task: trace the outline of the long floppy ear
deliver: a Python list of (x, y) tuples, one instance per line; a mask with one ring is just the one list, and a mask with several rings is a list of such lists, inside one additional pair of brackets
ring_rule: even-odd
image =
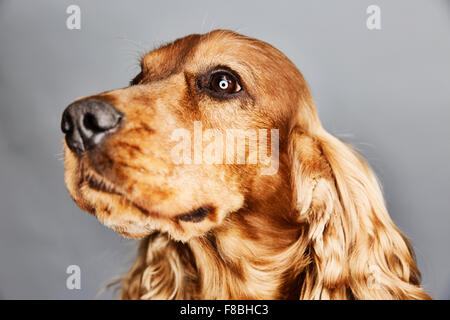
[(123, 282), (120, 299), (152, 299), (157, 300), (180, 299), (195, 299), (194, 293), (197, 273), (189, 248), (181, 243), (176, 242), (170, 239), (167, 235), (156, 232), (145, 239), (141, 241), (138, 252), (138, 256), (132, 268), (122, 279), (117, 282)]
[(355, 151), (320, 127), (313, 133), (306, 133), (296, 126), (291, 133), (289, 150), (293, 169), (292, 176), (295, 204), (299, 221), (305, 223), (310, 244), (308, 252), (311, 262), (305, 270), (301, 293), (301, 299), (430, 299), (419, 285), (420, 275), (415, 263), (412, 249), (408, 241), (393, 223), (386, 209), (380, 188), (376, 178), (369, 166)]

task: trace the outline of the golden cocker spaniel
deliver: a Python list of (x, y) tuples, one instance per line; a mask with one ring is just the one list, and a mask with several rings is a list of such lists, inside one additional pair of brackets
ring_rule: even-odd
[(135, 264), (122, 280), (121, 298), (128, 299), (429, 299), (420, 285), (420, 274), (415, 264), (413, 251), (408, 241), (393, 223), (387, 211), (376, 177), (367, 163), (347, 145), (329, 133), (322, 127), (306, 82), (297, 68), (285, 55), (267, 43), (225, 30), (216, 30), (203, 35), (195, 34), (177, 40), (148, 53), (141, 59), (141, 70), (128, 87), (78, 99), (64, 110), (61, 126), (64, 133), (65, 179), (69, 192), (80, 208), (94, 215), (105, 225), (126, 237), (142, 239)]

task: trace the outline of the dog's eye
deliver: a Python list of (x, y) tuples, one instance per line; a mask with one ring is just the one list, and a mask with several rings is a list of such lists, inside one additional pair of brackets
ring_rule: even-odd
[(217, 72), (211, 76), (210, 85), (210, 89), (216, 92), (221, 93), (229, 94), (238, 92), (242, 89), (238, 82), (236, 78), (232, 75), (228, 73), (224, 72)]

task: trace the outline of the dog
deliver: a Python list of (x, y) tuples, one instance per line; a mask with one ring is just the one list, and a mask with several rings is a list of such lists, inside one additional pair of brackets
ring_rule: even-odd
[[(420, 275), (410, 243), (394, 224), (387, 211), (377, 179), (368, 164), (348, 145), (329, 133), (322, 127), (306, 82), (298, 69), (282, 52), (265, 42), (225, 30), (216, 30), (205, 34), (193, 34), (157, 48), (142, 57), (139, 73), (127, 87), (78, 99), (65, 109), (61, 124), (64, 140), (65, 181), (69, 192), (76, 204), (122, 236), (141, 240), (136, 261), (129, 272), (121, 280), (121, 299), (430, 299), (420, 284)], [(233, 153), (238, 145), (224, 149), (225, 132), (239, 130), (248, 133), (241, 145), (241, 155)], [(269, 162), (251, 160), (263, 158), (252, 142), (270, 151)], [(205, 135), (192, 142), (192, 134), (196, 130)], [(192, 144), (205, 151), (191, 154)], [(207, 150), (215, 156), (212, 161), (205, 161)]]

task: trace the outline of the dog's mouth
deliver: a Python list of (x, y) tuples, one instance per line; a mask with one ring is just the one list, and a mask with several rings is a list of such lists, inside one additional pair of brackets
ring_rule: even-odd
[(90, 188), (101, 192), (118, 195), (122, 196), (122, 194), (116, 189), (112, 183), (107, 182), (103, 179), (101, 180), (92, 175), (88, 175), (88, 176), (84, 178)]
[[(209, 215), (215, 211), (214, 207), (211, 205), (197, 207), (197, 208), (186, 213), (176, 215), (171, 219), (187, 222), (197, 223), (203, 221)], [(112, 183), (107, 181), (103, 179), (100, 179), (92, 175), (88, 175), (84, 177), (84, 180), (91, 189), (104, 193), (116, 195), (126, 198)], [(132, 201), (130, 201), (133, 205), (148, 214), (149, 212), (138, 205)], [(153, 214), (158, 216), (158, 214)]]
[(197, 223), (202, 221), (214, 210), (212, 206), (203, 206), (205, 207), (200, 207), (187, 213), (182, 214), (176, 216), (176, 219), (187, 222), (192, 222)]

